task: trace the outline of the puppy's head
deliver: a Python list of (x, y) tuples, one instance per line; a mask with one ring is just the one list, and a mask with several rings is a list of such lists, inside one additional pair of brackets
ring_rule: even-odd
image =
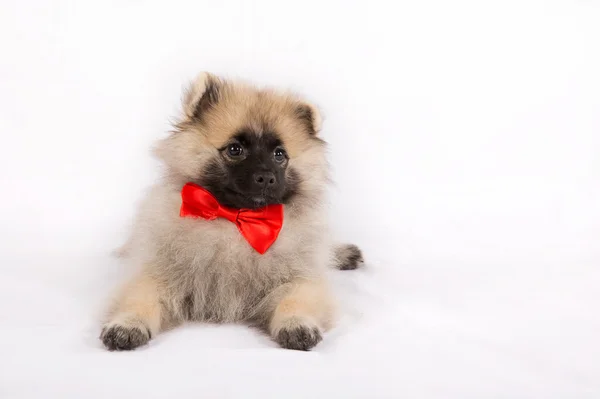
[(189, 181), (197, 183), (209, 190), (222, 205), (238, 208), (257, 208), (270, 204), (287, 204), (304, 201), (320, 201), (327, 179), (327, 167), (325, 155), (325, 142), (318, 137), (321, 121), (319, 111), (312, 105), (290, 94), (258, 89), (243, 83), (226, 81), (202, 72), (186, 92), (183, 104), (183, 118), (175, 127), (175, 131), (156, 147), (156, 153), (166, 164), (171, 174), (179, 181)]

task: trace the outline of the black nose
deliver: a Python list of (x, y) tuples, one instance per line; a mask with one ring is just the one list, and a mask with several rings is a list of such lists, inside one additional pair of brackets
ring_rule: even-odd
[(263, 188), (272, 186), (276, 183), (276, 179), (274, 173), (270, 172), (257, 172), (259, 173), (254, 173), (253, 177), (255, 186)]

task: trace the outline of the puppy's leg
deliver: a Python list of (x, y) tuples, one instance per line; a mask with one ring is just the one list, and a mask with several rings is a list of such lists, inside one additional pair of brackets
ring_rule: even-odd
[(333, 250), (333, 265), (336, 269), (343, 270), (352, 270), (356, 269), (362, 265), (364, 261), (363, 256), (361, 250), (355, 245), (351, 244), (337, 245)]
[(298, 280), (289, 285), (285, 293), (279, 296), (279, 302), (275, 306), (269, 325), (269, 331), (274, 340), (284, 348), (308, 351), (322, 340), (322, 333), (329, 328), (332, 322), (334, 310), (333, 302), (324, 281)]
[(158, 285), (155, 279), (148, 275), (142, 274), (136, 277), (126, 285), (118, 297), (110, 313), (109, 320), (103, 327), (100, 338), (109, 350), (131, 350), (147, 343), (151, 338), (159, 332), (161, 321), (161, 309)]

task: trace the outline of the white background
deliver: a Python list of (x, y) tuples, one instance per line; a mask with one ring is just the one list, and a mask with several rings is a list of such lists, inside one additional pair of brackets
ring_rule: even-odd
[[(184, 397), (537, 398), (599, 398), (600, 392), (600, 5), (592, 1), (471, 1), (366, 2), (346, 1), (98, 1), (14, 1), (2, 1), (0, 18), (0, 398)], [(149, 155), (149, 146), (168, 132), (170, 119), (178, 114), (182, 86), (201, 70), (299, 91), (321, 107), (326, 118), (322, 137), (329, 142), (335, 183), (331, 193), (331, 220), (339, 238), (360, 244), (368, 260), (365, 270), (333, 274), (335, 286), (345, 306), (343, 322), (310, 354), (280, 350), (265, 337), (240, 326), (188, 326), (159, 337), (147, 347), (132, 353), (107, 353), (100, 345), (96, 318), (105, 296), (123, 271), (109, 253), (124, 240), (137, 200), (158, 175), (157, 163)]]

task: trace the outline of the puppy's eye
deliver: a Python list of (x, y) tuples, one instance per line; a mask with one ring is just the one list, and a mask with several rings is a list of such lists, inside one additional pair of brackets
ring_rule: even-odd
[(277, 162), (282, 162), (286, 159), (286, 155), (285, 151), (281, 148), (277, 148), (274, 152), (274, 157)]
[(232, 157), (237, 157), (242, 155), (243, 151), (242, 145), (235, 143), (228, 145), (227, 151), (228, 155)]

